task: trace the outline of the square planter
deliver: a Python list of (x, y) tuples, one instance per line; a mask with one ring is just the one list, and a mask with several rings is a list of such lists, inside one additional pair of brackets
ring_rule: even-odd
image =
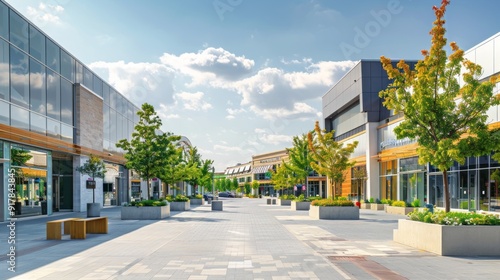
[(204, 205), (204, 199), (190, 199), (190, 205)]
[(371, 203), (370, 206), (371, 204), (371, 210), (378, 210), (376, 211), (384, 210), (384, 204)]
[(415, 207), (403, 207), (391, 206), (387, 206), (386, 209), (386, 213), (391, 214), (402, 215), (406, 215), (416, 209)]
[(214, 211), (223, 211), (223, 201), (213, 201), (211, 205), (211, 210)]
[(309, 211), (309, 216), (314, 219), (322, 219), (343, 220), (359, 220), (359, 208), (355, 206), (317, 206), (311, 205)]
[(393, 230), (393, 241), (412, 247), (445, 256), (500, 256), (500, 226), (453, 226), (433, 224), (403, 219), (398, 219), (398, 228)]
[(142, 206), (138, 207), (134, 206), (121, 206), (121, 220), (155, 220), (162, 219), (166, 218), (170, 216), (170, 204), (165, 206)]
[(371, 209), (371, 203), (361, 203), (360, 209)]
[(291, 202), (292, 202), (291, 200), (279, 199), (278, 200), (278, 204), (281, 206), (291, 206)]
[(291, 204), (291, 210), (299, 211), (300, 210), (309, 210), (311, 202), (309, 201), (302, 201), (298, 202), (296, 201), (292, 201)]
[(186, 202), (180, 201), (182, 202), (171, 201), (173, 202), (169, 202), (170, 207), (170, 211), (186, 211), (190, 210), (190, 201), (184, 201)]
[(268, 198), (267, 200), (267, 204), (270, 205), (275, 205), (276, 203), (276, 199)]

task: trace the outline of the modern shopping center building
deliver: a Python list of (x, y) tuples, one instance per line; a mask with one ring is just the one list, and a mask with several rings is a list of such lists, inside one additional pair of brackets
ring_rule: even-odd
[[(0, 180), (2, 188), (0, 192), (0, 221), (5, 221), (10, 215), (8, 208), (11, 202), (16, 206), (15, 217), (40, 214), (50, 214), (54, 211), (64, 210), (73, 211), (86, 211), (86, 203), (92, 202), (92, 190), (86, 187), (87, 177), (76, 172), (75, 168), (86, 162), (90, 154), (96, 155), (105, 161), (107, 173), (104, 179), (97, 179), (96, 202), (118, 204), (129, 201), (131, 195), (141, 195), (141, 180), (124, 167), (123, 152), (114, 145), (121, 139), (130, 138), (135, 125), (138, 121), (138, 108), (81, 62), (5, 2), (0, 1)], [(9, 188), (16, 190), (15, 205), (9, 198)], [(184, 138), (183, 143), (190, 145), (189, 141)]]
[[(366, 169), (366, 177), (361, 181), (360, 194), (363, 199), (376, 198), (381, 199), (404, 200), (410, 203), (415, 199), (441, 207), (444, 202), (442, 173), (433, 165), (418, 165), (417, 144), (414, 139), (397, 139), (393, 129), (403, 120), (403, 116), (393, 114), (383, 106), (378, 94), (390, 84), (379, 60), (361, 60), (334, 86), (323, 96), (322, 107), (325, 129), (329, 131), (334, 130), (335, 139), (344, 143), (360, 142), (351, 157), (356, 163), (355, 169)], [(475, 210), (500, 210), (500, 184), (490, 175), (500, 168), (500, 163), (492, 159), (490, 153), (482, 156), (467, 158), (464, 164), (455, 163), (448, 172), (451, 203), (451, 208)], [(465, 52), (465, 58), (482, 66), (483, 70), (480, 80), (485, 80), (494, 75), (498, 75), (500, 71), (500, 32)], [(342, 185), (343, 196), (358, 196), (358, 181), (352, 171)], [(493, 106), (488, 112), (488, 122), (491, 129), (500, 127), (500, 106)], [(500, 94), (500, 85), (496, 84), (493, 94)], [(410, 65), (414, 65), (414, 60)]]

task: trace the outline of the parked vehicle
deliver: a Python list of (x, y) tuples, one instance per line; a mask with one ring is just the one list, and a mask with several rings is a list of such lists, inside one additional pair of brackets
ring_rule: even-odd
[(214, 198), (213, 194), (211, 193), (205, 193), (204, 195), (203, 193), (203, 197), (207, 202), (208, 200), (209, 199), (213, 200)]
[(235, 194), (231, 192), (227, 191), (223, 191), (225, 192), (221, 192), (217, 195), (220, 197), (227, 197), (234, 198), (235, 196)]

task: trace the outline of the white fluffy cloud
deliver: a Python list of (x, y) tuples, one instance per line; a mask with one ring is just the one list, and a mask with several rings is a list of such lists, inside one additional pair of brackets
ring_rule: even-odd
[[(91, 69), (108, 71), (109, 82), (132, 101), (138, 104), (149, 102), (153, 104), (164, 104), (172, 111), (186, 110), (205, 111), (214, 107), (209, 101), (215, 97), (207, 94), (219, 90), (236, 93), (240, 100), (240, 108), (230, 105), (222, 104), (228, 106), (226, 119), (234, 119), (236, 115), (251, 112), (256, 116), (266, 119), (277, 119), (281, 118), (296, 119), (316, 119), (321, 114), (319, 106), (321, 96), (332, 86), (350, 69), (354, 66), (355, 62), (351, 61), (323, 61), (314, 63), (308, 58), (298, 59), (289, 63), (299, 63), (304, 66), (302, 71), (288, 71), (279, 68), (266, 66), (258, 71), (254, 69), (254, 61), (219, 48), (207, 48), (195, 53), (186, 53), (175, 55), (166, 53), (161, 56), (158, 63), (95, 62), (90, 65)], [(179, 115), (164, 114), (172, 118)]]
[(184, 92), (179, 92), (181, 93), (176, 93), (174, 98), (178, 102), (182, 103), (184, 108), (188, 110), (197, 111), (206, 111), (211, 108), (212, 108), (212, 105), (207, 102), (203, 100), (204, 94), (205, 93), (199, 92), (194, 93)]
[(28, 16), (38, 23), (42, 25), (48, 23), (58, 24), (62, 24), (61, 20), (59, 15), (63, 13), (64, 9), (61, 5), (53, 5), (41, 3), (36, 7), (28, 6), (27, 11)]

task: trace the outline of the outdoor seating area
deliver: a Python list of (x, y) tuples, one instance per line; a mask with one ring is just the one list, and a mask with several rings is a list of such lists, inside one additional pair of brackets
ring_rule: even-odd
[(70, 239), (85, 239), (87, 233), (104, 234), (108, 233), (108, 217), (93, 217), (89, 218), (71, 218), (48, 221), (46, 224), (46, 240), (62, 240), (62, 235), (70, 235)]

